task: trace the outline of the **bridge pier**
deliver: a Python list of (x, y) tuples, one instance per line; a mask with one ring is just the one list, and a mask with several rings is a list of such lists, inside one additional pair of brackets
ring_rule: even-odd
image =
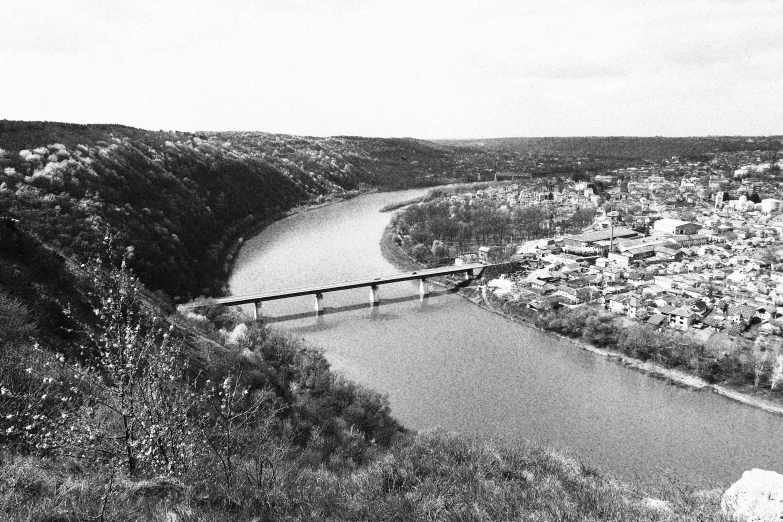
[(420, 298), (423, 299), (429, 295), (430, 290), (429, 286), (430, 286), (428, 281), (425, 279), (423, 277), (420, 281), (420, 289), (419, 287)]
[(370, 302), (371, 306), (378, 306), (380, 301), (378, 289), (378, 285), (372, 285), (370, 288)]
[(317, 315), (319, 315), (323, 314), (324, 309), (323, 304), (323, 294), (321, 293), (316, 293), (315, 296), (315, 311)]
[(262, 307), (262, 301), (258, 301), (252, 304), (254, 304), (253, 313), (253, 317), (255, 321), (259, 320), (263, 318)]
[(472, 269), (465, 271), (465, 280), (469, 280), (472, 279), (474, 272)]

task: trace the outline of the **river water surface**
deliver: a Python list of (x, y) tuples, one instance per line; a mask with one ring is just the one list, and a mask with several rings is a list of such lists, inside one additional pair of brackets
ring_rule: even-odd
[[(729, 485), (745, 470), (756, 467), (783, 472), (783, 419), (711, 393), (679, 388), (631, 370), (560, 339), (509, 321), (438, 288), (423, 302), (418, 297), (418, 283), (408, 282), (380, 286), (381, 306), (369, 308), (369, 289), (364, 288), (325, 294), (326, 315), (315, 317), (312, 296), (264, 303), (264, 314), (273, 324), (323, 350), (333, 368), (349, 378), (388, 395), (394, 415), (409, 429), (441, 428), (472, 434), (531, 439), (572, 452), (585, 462), (625, 478), (645, 480), (670, 473), (691, 483)], [(397, 271), (380, 255), (379, 240), (391, 216), (378, 210), (389, 202), (408, 200), (424, 190), (368, 195), (289, 217), (272, 225), (245, 243), (238, 256), (230, 280), (231, 293), (236, 295), (391, 274)]]

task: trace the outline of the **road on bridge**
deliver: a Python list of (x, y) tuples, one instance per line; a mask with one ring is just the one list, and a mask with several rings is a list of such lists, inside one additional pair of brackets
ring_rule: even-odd
[[(214, 299), (216, 303), (227, 305), (240, 305), (308, 295), (316, 295), (336, 291), (364, 287), (375, 287), (385, 284), (414, 280), (425, 280), (432, 277), (454, 274), (465, 273), (471, 276), (477, 271), (482, 271), (488, 267), (497, 265), (473, 264), (421, 270), (358, 280), (338, 282), (292, 289), (286, 289), (269, 292), (239, 296), (232, 296)], [(190, 307), (196, 307), (199, 303), (192, 303)]]

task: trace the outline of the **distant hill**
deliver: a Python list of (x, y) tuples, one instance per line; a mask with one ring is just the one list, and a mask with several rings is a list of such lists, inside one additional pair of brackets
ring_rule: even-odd
[(587, 156), (644, 160), (654, 160), (668, 159), (673, 156), (686, 157), (698, 157), (708, 153), (728, 152), (746, 150), (778, 150), (783, 148), (783, 136), (755, 137), (731, 136), (710, 136), (708, 137), (551, 137), (529, 138), (503, 138), (464, 140), (435, 140), (435, 142), (445, 146), (498, 152), (539, 153), (557, 154), (569, 156)]

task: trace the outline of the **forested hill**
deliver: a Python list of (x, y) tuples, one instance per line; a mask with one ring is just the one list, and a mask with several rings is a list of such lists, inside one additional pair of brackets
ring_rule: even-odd
[(747, 150), (779, 150), (783, 141), (783, 136), (754, 137), (734, 136), (679, 137), (554, 137), (502, 138), (467, 140), (435, 140), (440, 144), (445, 146), (500, 153), (516, 152), (521, 153), (555, 154), (570, 156), (647, 160), (655, 161), (673, 157), (694, 158), (710, 153), (729, 152)]
[(258, 222), (275, 217), (291, 207), (365, 187), (395, 188), (437, 183), (429, 169), (436, 164), (445, 170), (450, 159), (445, 148), (415, 140), (388, 140), (361, 138), (306, 138), (258, 133), (186, 133), (142, 130), (118, 125), (82, 125), (58, 123), (0, 121), (0, 213), (20, 220), (19, 226), (69, 255), (83, 258), (92, 255), (107, 226), (118, 232), (120, 244), (134, 247), (133, 268), (148, 287), (181, 299), (218, 292), (223, 256), (232, 240)]

